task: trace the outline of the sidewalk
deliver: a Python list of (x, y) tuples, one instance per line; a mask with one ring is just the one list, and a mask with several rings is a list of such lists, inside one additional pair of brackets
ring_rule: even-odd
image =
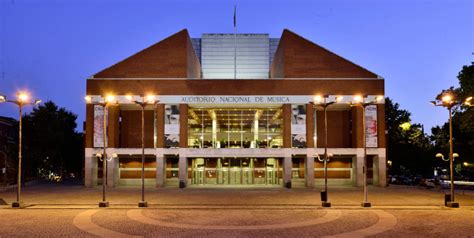
[[(320, 206), (320, 188), (309, 189), (303, 188), (288, 189), (284, 188), (203, 188), (196, 187), (182, 189), (176, 188), (161, 188), (147, 187), (145, 196), (150, 206), (265, 206)], [(66, 205), (71, 206), (91, 206), (95, 207), (102, 198), (102, 187), (88, 188), (78, 186), (55, 184), (37, 184), (22, 189), (22, 199), (25, 204), (39, 206)], [(392, 185), (386, 188), (378, 187), (369, 187), (369, 201), (374, 207), (379, 206), (393, 207), (416, 206), (434, 207), (444, 206), (444, 193), (450, 190), (429, 189), (418, 187), (413, 187)], [(363, 197), (363, 189), (352, 187), (328, 187), (328, 198), (334, 207), (359, 207)], [(136, 206), (141, 197), (141, 192), (140, 188), (121, 187), (107, 189), (107, 199), (112, 207), (129, 206)], [(474, 191), (456, 191), (455, 200), (460, 203), (461, 207), (474, 206)], [(0, 192), (0, 196), (10, 205), (16, 198), (16, 191)]]

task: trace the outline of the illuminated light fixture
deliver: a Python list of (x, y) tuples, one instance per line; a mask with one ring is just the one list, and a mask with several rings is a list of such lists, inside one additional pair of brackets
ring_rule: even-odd
[(451, 95), (449, 94), (447, 94), (445, 95), (440, 99), (445, 103), (451, 103), (453, 99)]
[(459, 157), (459, 154), (457, 153), (453, 153), (453, 158), (455, 158)]
[(132, 101), (133, 98), (132, 95), (126, 95), (125, 97), (128, 101)]
[(313, 102), (321, 103), (323, 101), (323, 97), (320, 95), (316, 95), (317, 96), (314, 96), (313, 100), (315, 101)]
[(384, 100), (384, 96), (380, 95), (376, 97), (376, 101), (378, 102), (382, 102)]
[(107, 95), (105, 99), (107, 101), (105, 102), (110, 102), (114, 101), (115, 97), (114, 95)]
[(399, 126), (402, 130), (407, 131), (411, 128), (411, 126), (410, 122), (405, 122), (401, 124), (399, 125), (401, 126)]
[[(465, 105), (470, 106), (472, 105), (471, 102), (473, 98), (472, 96), (468, 97), (467, 97), (464, 103)], [(1, 97), (0, 99), (1, 101)]]
[(363, 98), (361, 95), (355, 95), (353, 98), (354, 102), (358, 103), (362, 102)]
[(91, 103), (92, 101), (92, 97), (88, 95), (86, 96), (84, 97), (86, 98), (84, 98), (86, 102), (87, 103)]
[(18, 99), (20, 102), (24, 102), (28, 100), (28, 95), (26, 93), (20, 92), (18, 95)]
[(5, 102), (6, 100), (6, 96), (2, 95), (0, 95), (0, 102)]
[(336, 96), (335, 99), (336, 103), (337, 101), (338, 103), (343, 101), (344, 97), (342, 96)]
[(34, 102), (35, 105), (37, 105), (41, 103), (43, 101), (39, 99), (36, 99)]
[(146, 96), (146, 100), (151, 103), (154, 103), (155, 99), (155, 95), (150, 95), (152, 94)]

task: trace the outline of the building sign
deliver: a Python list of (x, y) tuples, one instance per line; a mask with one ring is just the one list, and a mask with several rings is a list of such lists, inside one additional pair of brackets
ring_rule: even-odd
[(306, 109), (305, 105), (301, 104), (297, 105), (293, 104), (295, 105), (291, 105), (292, 110), (291, 121), (292, 147), (303, 148), (307, 147), (306, 146)]
[(160, 102), (165, 103), (192, 104), (278, 104), (301, 103), (307, 103), (313, 100), (311, 96), (279, 96), (247, 95), (240, 95), (230, 96), (226, 95), (216, 96), (184, 96), (159, 96)]
[(179, 147), (179, 140), (180, 126), (179, 121), (180, 123), (180, 118), (179, 105), (173, 104), (166, 104), (165, 107), (165, 112), (164, 119), (165, 129), (164, 133), (165, 139), (165, 147), (168, 148)]
[[(104, 109), (103, 107), (98, 105), (94, 105), (94, 114), (93, 127), (94, 125), (93, 132), (93, 147), (104, 147), (103, 132), (104, 134), (104, 120), (103, 122), (104, 116)], [(106, 139), (106, 144), (107, 142), (107, 137)]]
[(365, 108), (365, 114), (366, 134), (366, 146), (374, 148), (378, 147), (377, 128), (377, 106), (375, 105), (370, 105)]

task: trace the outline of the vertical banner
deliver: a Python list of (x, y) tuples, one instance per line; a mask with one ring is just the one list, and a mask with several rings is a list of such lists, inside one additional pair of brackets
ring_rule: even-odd
[(180, 123), (179, 125), (180, 120), (180, 116), (179, 105), (175, 104), (174, 105), (168, 104), (166, 104), (165, 107), (164, 120), (165, 128), (164, 132), (165, 140), (165, 147), (168, 148), (179, 147), (179, 143)]
[(305, 105), (301, 104), (299, 105), (292, 105), (291, 125), (292, 147), (303, 148), (307, 147), (306, 146), (306, 110)]
[(375, 105), (370, 105), (365, 108), (366, 137), (366, 146), (374, 148), (378, 147), (377, 126), (377, 106)]
[[(103, 122), (104, 114), (104, 109), (103, 107), (98, 105), (94, 105), (94, 117), (93, 124), (94, 122), (93, 131), (93, 147), (97, 148), (99, 147), (103, 147), (104, 145), (103, 141), (104, 125), (104, 120)], [(107, 142), (107, 137), (106, 139), (106, 144)]]

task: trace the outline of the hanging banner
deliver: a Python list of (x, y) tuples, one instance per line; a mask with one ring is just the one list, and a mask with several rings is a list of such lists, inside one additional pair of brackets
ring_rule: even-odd
[(179, 121), (180, 123), (180, 118), (179, 105), (175, 104), (175, 105), (166, 104), (165, 107), (165, 112), (164, 119), (165, 129), (164, 133), (165, 139), (165, 147), (168, 148), (179, 147), (179, 140), (180, 126)]
[(370, 105), (365, 108), (365, 113), (366, 133), (366, 147), (376, 148), (378, 147), (378, 143), (377, 130), (378, 132), (377, 125), (377, 106), (375, 105)]
[(292, 105), (291, 125), (292, 143), (292, 147), (303, 148), (307, 147), (306, 146), (306, 109), (305, 105), (301, 104), (302, 105)]
[[(94, 109), (93, 132), (93, 147), (97, 148), (100, 147), (104, 147), (103, 135), (104, 131), (104, 120), (103, 122), (104, 116), (104, 109), (103, 107), (98, 105), (94, 105)], [(106, 144), (107, 142), (107, 137), (106, 139)]]

